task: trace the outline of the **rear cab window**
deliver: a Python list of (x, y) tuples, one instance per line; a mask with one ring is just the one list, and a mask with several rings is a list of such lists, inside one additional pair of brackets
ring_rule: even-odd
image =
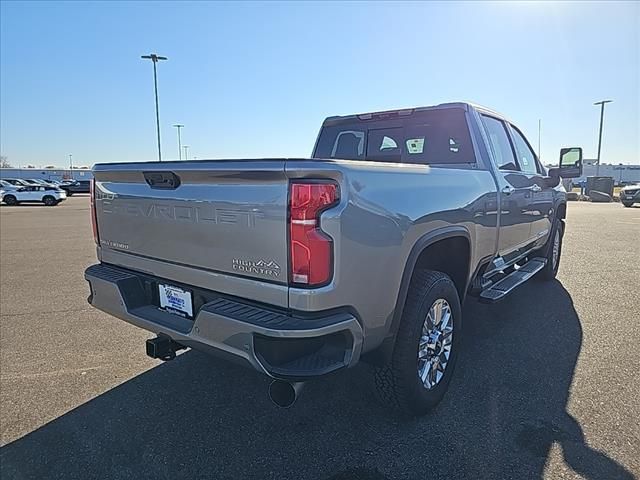
[(381, 118), (373, 114), (364, 119), (353, 117), (325, 122), (318, 139), (313, 157), (317, 158), (358, 160), (418, 164), (475, 164), (476, 160), (464, 110), (459, 107), (418, 111), (406, 115), (380, 114), (389, 118)]

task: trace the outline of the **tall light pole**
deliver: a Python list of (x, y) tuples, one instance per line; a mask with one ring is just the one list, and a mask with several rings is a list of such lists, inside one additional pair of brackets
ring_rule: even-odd
[(601, 147), (602, 136), (603, 126), (604, 111), (604, 107), (606, 103), (611, 103), (613, 100), (604, 100), (599, 102), (595, 102), (594, 105), (600, 105), (601, 107), (599, 134), (598, 146), (597, 159), (596, 176), (600, 175), (599, 174), (600, 159)]
[(542, 159), (541, 158), (541, 119), (539, 119), (538, 122), (538, 160)]
[(183, 148), (185, 152), (185, 160), (188, 160), (188, 149), (191, 148), (187, 145), (184, 145)]
[(69, 161), (70, 169), (71, 171), (73, 167), (72, 160), (72, 154), (67, 155), (69, 156)]
[(156, 119), (157, 133), (158, 155), (158, 160), (162, 162), (161, 153), (160, 128), (159, 115), (158, 96), (157, 81), (157, 76), (156, 65), (158, 61), (163, 60), (167, 60), (167, 57), (159, 56), (156, 54), (146, 55), (140, 57), (143, 59), (150, 59), (153, 63), (153, 64), (155, 95)]
[(181, 128), (183, 128), (185, 126), (181, 124), (175, 124), (172, 126), (177, 128), (178, 141), (178, 145), (179, 159), (182, 160), (182, 156), (181, 137)]

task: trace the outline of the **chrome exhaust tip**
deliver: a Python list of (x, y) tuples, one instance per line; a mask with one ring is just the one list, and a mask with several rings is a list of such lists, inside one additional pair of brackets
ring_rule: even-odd
[(281, 380), (273, 380), (269, 386), (268, 392), (270, 400), (277, 406), (283, 408), (289, 408), (295, 403), (304, 385), (304, 382), (289, 382)]

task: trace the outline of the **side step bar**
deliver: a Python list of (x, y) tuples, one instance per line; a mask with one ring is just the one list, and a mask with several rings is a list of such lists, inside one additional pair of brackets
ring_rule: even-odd
[(544, 267), (546, 263), (546, 259), (541, 257), (535, 257), (530, 260), (524, 265), (481, 292), (479, 296), (481, 302), (486, 303), (494, 303), (502, 299), (510, 293), (517, 287), (523, 284)]

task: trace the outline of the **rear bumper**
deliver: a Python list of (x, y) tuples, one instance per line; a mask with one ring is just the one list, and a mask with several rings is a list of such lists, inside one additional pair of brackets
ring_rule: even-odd
[(347, 311), (333, 311), (310, 315), (306, 312), (297, 312), (259, 305), (247, 300), (239, 299), (185, 285), (179, 285), (194, 292), (195, 319), (191, 320), (167, 312), (157, 307), (157, 283), (165, 280), (144, 274), (102, 264), (87, 267), (84, 278), (90, 283), (91, 293), (88, 300), (91, 305), (114, 316), (153, 333), (168, 335), (177, 343), (236, 361), (275, 378), (290, 380), (303, 380), (327, 374), (355, 364), (359, 359), (362, 346), (362, 329), (356, 318)]

